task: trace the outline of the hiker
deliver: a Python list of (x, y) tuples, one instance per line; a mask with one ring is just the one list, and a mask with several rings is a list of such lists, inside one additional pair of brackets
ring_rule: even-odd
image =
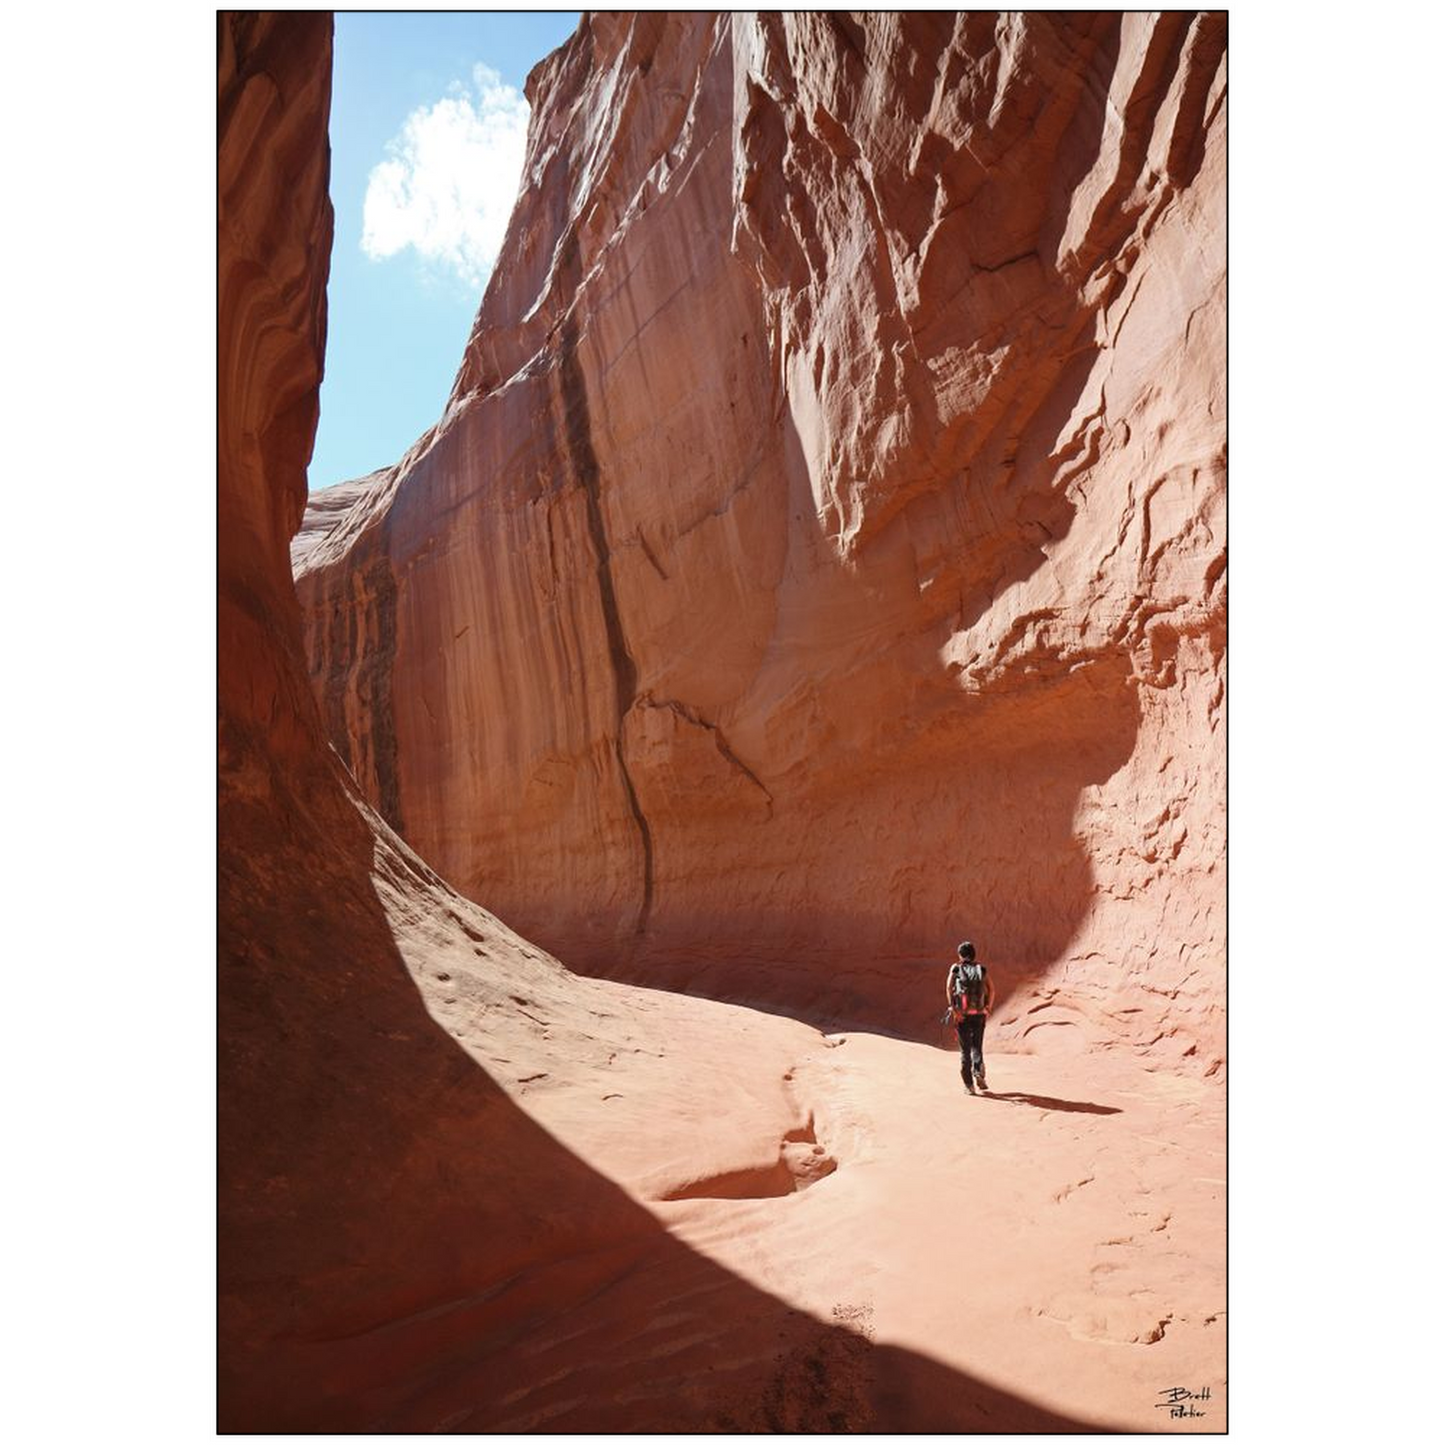
[(946, 983), (948, 1010), (944, 1017), (955, 1025), (961, 1053), (961, 1077), (970, 1094), (987, 1090), (983, 1056), (983, 1040), (986, 1021), (994, 1000), (994, 988), (985, 966), (977, 962), (973, 942), (964, 941), (957, 946), (958, 960), (950, 966)]

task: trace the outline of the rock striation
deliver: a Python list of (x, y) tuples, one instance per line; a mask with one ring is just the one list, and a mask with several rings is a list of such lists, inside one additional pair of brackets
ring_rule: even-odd
[(1019, 1046), (1133, 1045), (1159, 1064), (1216, 1071), (1223, 1051), (1225, 17), (1221, 14), (844, 14), (594, 15), (528, 79), (533, 115), (522, 192), (443, 417), (394, 467), (313, 498), (297, 572), (311, 672), (329, 735), (373, 804), (454, 886), (589, 971), (916, 1033), (933, 1019), (937, 964), (961, 935), (977, 939), (1009, 994), (999, 1022)]

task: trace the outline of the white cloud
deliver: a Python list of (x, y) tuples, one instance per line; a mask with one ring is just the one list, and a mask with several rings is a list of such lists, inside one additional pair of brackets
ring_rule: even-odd
[(413, 112), (386, 148), (388, 156), (370, 172), (364, 205), (362, 250), (374, 260), (394, 256), (410, 245), (428, 261), (451, 269), (467, 283), (480, 289), (495, 261), (517, 195), (523, 162), (529, 109), (524, 97), (487, 65), (474, 66), (471, 88), (454, 82), (447, 97)]

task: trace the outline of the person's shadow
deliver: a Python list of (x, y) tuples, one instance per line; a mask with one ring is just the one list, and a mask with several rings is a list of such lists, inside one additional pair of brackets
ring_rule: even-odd
[(1123, 1112), (1119, 1108), (1080, 1101), (1072, 1101), (1024, 1093), (985, 1092), (981, 1097), (1014, 1103), (1026, 1103), (1042, 1109), (1103, 1115), (1117, 1114)]

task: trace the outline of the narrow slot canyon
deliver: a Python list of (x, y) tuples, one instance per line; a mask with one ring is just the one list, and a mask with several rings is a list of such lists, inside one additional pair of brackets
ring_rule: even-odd
[[(1225, 1429), (1225, 319), (1226, 20), (1223, 14), (592, 14), (531, 72), (523, 185), (438, 420), (390, 467), (307, 494), (328, 325), (330, 14), (218, 15), (219, 1428), (228, 1432), (1073, 1432)], [(943, 978), (961, 938), (975, 939), (998, 994), (986, 1029), (987, 1089), (964, 1089)], [(1160, 1419), (1177, 1388), (1209, 1391), (1196, 1416)]]

